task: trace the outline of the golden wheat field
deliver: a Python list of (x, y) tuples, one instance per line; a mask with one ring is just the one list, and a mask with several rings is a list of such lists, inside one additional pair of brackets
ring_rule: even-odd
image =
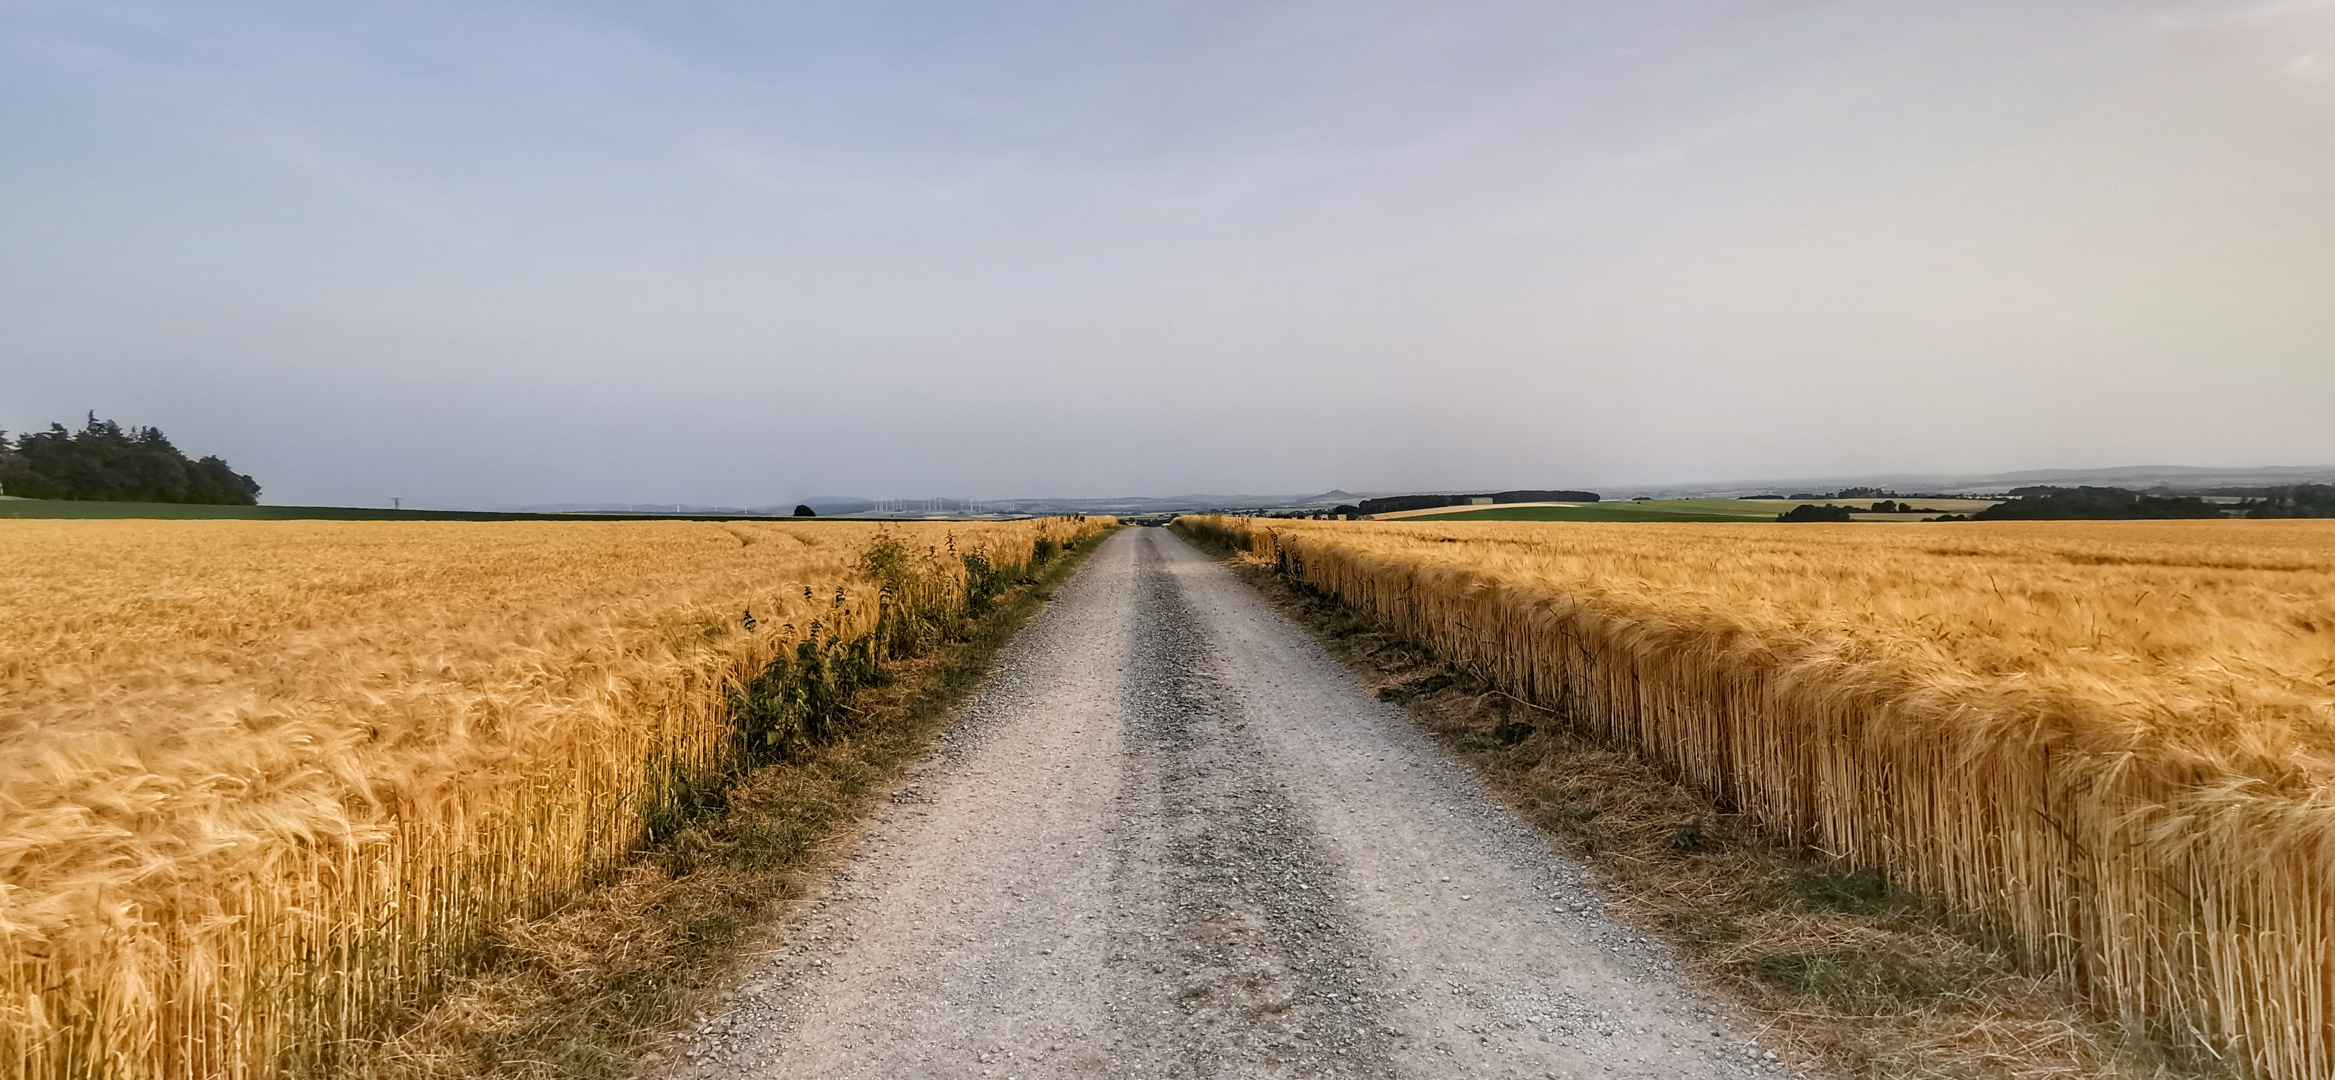
[[(1005, 573), (1108, 522), (1056, 520), (1004, 523), (932, 523), (19, 521), (0, 534), (0, 835), (0, 1070), (12, 1076), (239, 1077), (324, 1065), (430, 995), (472, 960), (483, 928), (543, 911), (630, 857), (681, 788), (719, 778), (821, 722), (821, 700), (967, 605), (967, 563)], [(741, 709), (759, 717), (752, 741), (742, 738)]]
[(2188, 1032), (2251, 1074), (2293, 1080), (2335, 1076), (2335, 523), (2253, 521), (1807, 525), (1344, 523), (1185, 518), (1185, 531), (1231, 543), (1483, 674), (1514, 694), (1604, 733), (1755, 815), (1780, 836), (1871, 866), (2012, 930), (2036, 963), (2069, 974), (2107, 1012), (2137, 1024)]

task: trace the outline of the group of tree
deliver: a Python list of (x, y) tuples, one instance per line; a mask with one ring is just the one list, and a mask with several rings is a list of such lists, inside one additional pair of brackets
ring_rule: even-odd
[(125, 427), (90, 414), (80, 432), (53, 423), (48, 431), (27, 433), (12, 440), (0, 431), (0, 494), (22, 498), (243, 505), (255, 505), (260, 487), (250, 476), (237, 473), (216, 455), (189, 460), (157, 427)]
[[(1843, 522), (1852, 521), (1857, 508), (1829, 503), (1805, 503), (1794, 507), (1777, 517), (1778, 522)], [(1904, 501), (1887, 499), (1871, 503), (1868, 512), (1882, 514), (1901, 514), (1926, 512), (1921, 508)]]
[(2238, 509), (2247, 517), (2260, 519), (2283, 518), (2335, 518), (2335, 485), (2321, 484), (2302, 484), (2283, 487), (2254, 489), (2240, 493), (2246, 497)]
[(2085, 486), (2074, 487), (2035, 486), (2011, 489), (2010, 498), (1968, 516), (1968, 520), (2120, 520), (2143, 519), (2207, 519), (2226, 517), (2223, 507), (2193, 495), (2152, 494), (2120, 488)]
[(1825, 503), (1805, 503), (1793, 507), (1777, 517), (1777, 521), (1787, 523), (1828, 522), (1852, 522), (1852, 511), (1850, 507)]
[[(2303, 484), (2282, 487), (2216, 490), (2213, 494), (2241, 499), (2235, 504), (2209, 501), (2203, 496), (2091, 486), (2068, 487), (2034, 486), (2012, 489), (2005, 500), (1969, 515), (1949, 514), (1930, 520), (2101, 520), (2255, 518), (2335, 518), (2335, 484)], [(1811, 503), (1794, 507), (1777, 519), (1786, 522), (1849, 521), (1851, 507)], [(1917, 513), (1919, 508), (1897, 499), (1872, 503), (1872, 513)]]

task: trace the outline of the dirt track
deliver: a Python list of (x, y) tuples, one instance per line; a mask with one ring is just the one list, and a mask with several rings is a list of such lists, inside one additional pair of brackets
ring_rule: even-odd
[(1683, 986), (1665, 952), (1609, 918), (1594, 884), (1490, 799), (1393, 707), (1367, 698), (1352, 675), (1224, 570), (1161, 529), (1131, 529), (1112, 537), (1019, 640), (943, 748), (875, 820), (846, 867), (722, 1015), (709, 1017), (676, 1070), (683, 1077), (1737, 1077), (1781, 1075), (1721, 1011)]

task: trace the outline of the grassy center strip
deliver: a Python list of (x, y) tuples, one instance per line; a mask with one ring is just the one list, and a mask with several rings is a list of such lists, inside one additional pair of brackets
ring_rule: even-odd
[(782, 760), (748, 771), (710, 803), (714, 807), (665, 834), (615, 879), (547, 917), (506, 925), (495, 934), (495, 960), (384, 1044), (347, 1055), (349, 1076), (369, 1078), (583, 1078), (631, 1076), (667, 1054), (683, 1024), (701, 1011), (779, 929), (794, 903), (847, 853), (857, 824), (953, 721), (956, 708), (981, 686), (1002, 650), (1078, 568), (1107, 532), (1048, 557), (1016, 583), (975, 583), (996, 593), (932, 649), (885, 665), (883, 678), (849, 697), (850, 724), (819, 739), (792, 743)]
[[(1695, 983), (1740, 1010), (1762, 1043), (1799, 1067), (1825, 1075), (1864, 1078), (2197, 1078), (2233, 1076), (2212, 1057), (2155, 1034), (2095, 1018), (2073, 986), (2020, 967), (2013, 941), (1865, 868), (1839, 866), (1815, 852), (1774, 844), (1748, 819), (1545, 709), (1530, 706), (1274, 569), (1237, 556), (1226, 565), (1355, 672), (1375, 697), (1400, 705), (1520, 818), (1587, 865), (1616, 898), (1615, 914), (1674, 946)], [(1185, 533), (1226, 554), (1224, 538), (1187, 528)]]

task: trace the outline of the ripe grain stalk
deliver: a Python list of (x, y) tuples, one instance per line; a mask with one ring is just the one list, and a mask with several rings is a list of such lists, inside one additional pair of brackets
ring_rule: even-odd
[(973, 565), (1022, 569), (1038, 550), (1107, 528), (1105, 519), (1007, 523), (570, 523), (38, 521), (9, 523), (0, 550), (15, 572), (0, 587), (0, 872), (0, 1075), (207, 1078), (327, 1071), (361, 1053), (497, 956), (497, 929), (545, 917), (718, 811), (737, 777), (810, 752), (852, 729), (854, 694), (961, 624), (977, 594)]
[(2066, 980), (2123, 1027), (2222, 1053), (2242, 1071), (2283, 1080), (2335, 1075), (2335, 850), (2327, 845), (2335, 818), (2335, 529), (2311, 523), (2222, 522), (1941, 525), (1884, 530), (1855, 526), (1313, 523), (1184, 518), (1186, 534), (1225, 543), (1447, 659), (1487, 684), (1652, 762), (1786, 845), (1818, 850), (2007, 932), (2023, 968)]

